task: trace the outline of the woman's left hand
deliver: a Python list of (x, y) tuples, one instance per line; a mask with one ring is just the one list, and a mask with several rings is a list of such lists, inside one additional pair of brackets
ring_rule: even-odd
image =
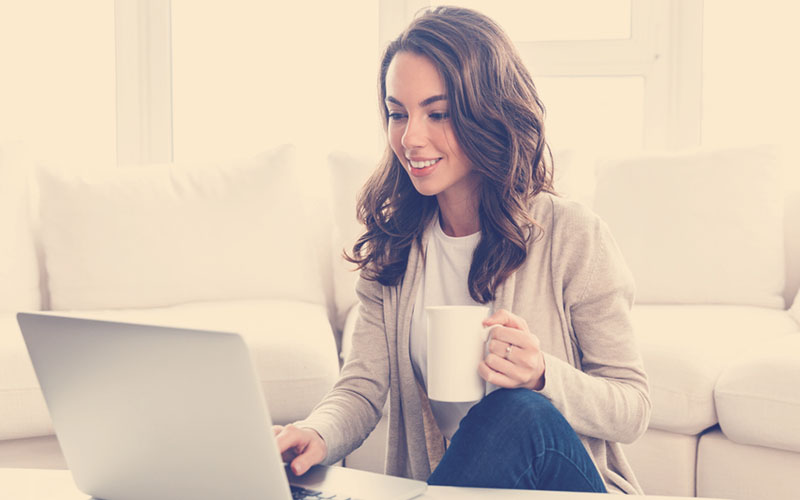
[(524, 319), (506, 310), (498, 310), (483, 322), (484, 326), (500, 325), (491, 329), (488, 347), (488, 354), (479, 365), (479, 372), (482, 378), (488, 382), (503, 388), (515, 388), (522, 387), (534, 390), (540, 390), (544, 387), (545, 377), (545, 363), (543, 354), (540, 350), (540, 341), (535, 335), (531, 333)]

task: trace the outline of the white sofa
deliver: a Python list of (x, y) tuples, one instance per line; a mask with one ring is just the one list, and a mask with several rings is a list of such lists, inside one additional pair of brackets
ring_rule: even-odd
[[(45, 170), (28, 185), (30, 157), (9, 146), (0, 149), (0, 234), (8, 235), (0, 249), (0, 466), (64, 467), (45, 406), (12, 314), (18, 310), (50, 309), (93, 317), (230, 330), (242, 333), (253, 350), (266, 396), (276, 421), (285, 423), (304, 416), (335, 380), (340, 358), (348, 352), (348, 333), (356, 314), (353, 278), (339, 254), (356, 237), (355, 196), (372, 163), (346, 154), (329, 155), (330, 185), (314, 188), (298, 174), (310, 171), (292, 148), (282, 148), (234, 164), (134, 167), (81, 174)], [(800, 469), (800, 302), (788, 311), (800, 282), (800, 188), (784, 193), (778, 154), (769, 146), (672, 154), (631, 154), (602, 161), (595, 172), (594, 161), (570, 151), (557, 154), (557, 186), (562, 193), (590, 204), (608, 221), (638, 281), (637, 303), (633, 315), (650, 379), (654, 410), (648, 433), (626, 450), (647, 493), (671, 495), (784, 499), (795, 498), (789, 473)], [(363, 446), (344, 461), (347, 466), (382, 471), (386, 423), (384, 419)]]
[[(573, 151), (556, 152), (556, 185), (560, 192), (589, 204), (608, 222), (637, 280), (637, 302), (632, 313), (650, 383), (654, 408), (648, 432), (635, 443), (626, 446), (626, 452), (647, 494), (702, 496), (737, 499), (795, 499), (798, 495), (790, 480), (800, 469), (800, 296), (796, 297), (800, 283), (800, 179), (795, 172), (800, 165), (784, 158), (780, 150), (769, 145), (665, 154), (631, 153), (597, 161)], [(376, 470), (380, 468), (386, 422), (381, 422), (377, 431), (347, 461), (348, 465)], [(334, 154), (331, 159), (335, 179), (344, 186), (358, 184), (365, 175), (365, 161)], [(356, 194), (340, 187), (337, 193), (343, 197), (337, 223), (344, 228), (352, 216), (346, 206)], [(345, 330), (342, 354), (347, 355), (349, 331)], [(345, 234), (352, 239), (359, 230), (353, 225)]]
[[(594, 208), (609, 222), (637, 279), (638, 295), (634, 318), (651, 384), (654, 407), (649, 433), (627, 450), (646, 489), (655, 493), (755, 499), (794, 498), (797, 494), (787, 478), (800, 468), (800, 335), (797, 293), (800, 269), (800, 189), (795, 171), (799, 165), (784, 157), (779, 149), (766, 146), (665, 155), (646, 155), (609, 162), (599, 168)], [(789, 314), (784, 310), (795, 301), (795, 308)]]
[(335, 314), (332, 299), (329, 199), (303, 187), (295, 149), (284, 146), (250, 159), (217, 165), (168, 165), (59, 171), (59, 165), (36, 170), (31, 156), (20, 143), (0, 146), (0, 418), (0, 467), (65, 467), (48, 413), (14, 316), (17, 311), (53, 310), (85, 317), (239, 332), (248, 341), (275, 423), (287, 423), (304, 417), (334, 383), (339, 372), (338, 341), (331, 323)]

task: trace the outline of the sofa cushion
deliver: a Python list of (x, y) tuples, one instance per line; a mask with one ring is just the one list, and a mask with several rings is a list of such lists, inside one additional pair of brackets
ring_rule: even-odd
[(52, 426), (42, 394), (16, 321), (16, 313), (0, 312), (0, 440), (42, 435), (52, 433)]
[(773, 340), (752, 350), (748, 349), (746, 355), (728, 365), (720, 376), (715, 388), (715, 400), (721, 429), (726, 436), (734, 442), (800, 452), (800, 364), (800, 330)]
[[(306, 417), (315, 404), (326, 394), (338, 377), (339, 366), (335, 342), (324, 306), (296, 301), (273, 300), (241, 301), (197, 303), (164, 308), (125, 310), (100, 310), (60, 313), (75, 316), (108, 320), (234, 332), (242, 335), (251, 351), (273, 419), (277, 423), (287, 423)], [(0, 314), (0, 440), (48, 434), (52, 432), (52, 426), (29, 358), (13, 314)]]
[(196, 165), (157, 165), (113, 168), (76, 174), (43, 169), (39, 174), (41, 231), (53, 310), (160, 307), (195, 301), (286, 298), (324, 304), (322, 277), (317, 241), (322, 237), (301, 187), (293, 147), (285, 146), (248, 160), (218, 164)]
[(659, 154), (651, 153), (604, 161), (598, 167), (595, 209), (608, 223), (636, 279), (638, 303), (738, 304), (784, 308), (784, 272), (783, 205), (780, 156), (777, 149), (765, 146)]
[(690, 497), (695, 495), (695, 474), (697, 454), (698, 436), (692, 436), (663, 431), (651, 428), (647, 430), (643, 436), (634, 443), (622, 445), (625, 456), (633, 469), (640, 484), (647, 495), (656, 495)]
[(23, 144), (18, 142), (8, 142), (0, 145), (0, 311), (13, 311), (23, 309), (36, 309), (40, 307), (41, 297), (39, 282), (39, 271), (34, 240), (34, 233), (29, 210), (29, 177), (32, 170), (30, 159)]
[(800, 326), (800, 292), (799, 290), (794, 299), (791, 307), (789, 313), (795, 320)]
[(595, 166), (596, 160), (591, 151), (585, 149), (567, 148), (553, 149), (553, 182), (554, 188), (559, 195), (573, 200), (588, 206), (592, 207), (596, 186), (596, 171)]
[(358, 195), (369, 176), (376, 167), (379, 162), (341, 152), (333, 152), (327, 157), (332, 191), (334, 226), (332, 251), (335, 299), (337, 314), (336, 326), (339, 330), (343, 329), (346, 316), (358, 299), (355, 292), (355, 284), (359, 273), (353, 271), (355, 266), (342, 259), (342, 250), (351, 253), (354, 244), (363, 231), (363, 227), (356, 218), (356, 208)]
[(784, 292), (785, 304), (794, 304), (794, 314), (800, 323), (800, 167), (800, 158), (792, 162), (787, 160), (784, 164), (785, 171), (784, 176), (784, 227), (786, 270), (786, 286)]
[(772, 448), (744, 445), (729, 441), (721, 431), (716, 429), (701, 436), (697, 452), (697, 487), (695, 495), (699, 497), (738, 500), (786, 500), (798, 498), (797, 486), (793, 480), (800, 469), (800, 454)]
[(787, 333), (795, 331), (797, 327), (784, 311), (749, 306), (701, 305), (634, 305), (632, 318), (639, 341), (645, 367), (649, 380), (653, 411), (649, 427), (693, 436), (718, 422), (714, 398), (714, 390), (720, 375), (727, 365), (742, 354)]

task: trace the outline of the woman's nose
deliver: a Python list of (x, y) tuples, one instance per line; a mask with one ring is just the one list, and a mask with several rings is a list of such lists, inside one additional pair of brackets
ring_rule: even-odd
[(401, 139), (401, 144), (407, 149), (419, 148), (426, 145), (427, 136), (426, 135), (424, 125), (420, 119), (416, 119), (409, 117), (406, 126), (404, 133)]

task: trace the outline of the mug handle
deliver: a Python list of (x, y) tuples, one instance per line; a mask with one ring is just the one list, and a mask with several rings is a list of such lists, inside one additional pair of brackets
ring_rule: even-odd
[(493, 328), (503, 326), (499, 324), (495, 324), (485, 328), (479, 332), (479, 336), (485, 344), (486, 343), (490, 340), (490, 333)]

